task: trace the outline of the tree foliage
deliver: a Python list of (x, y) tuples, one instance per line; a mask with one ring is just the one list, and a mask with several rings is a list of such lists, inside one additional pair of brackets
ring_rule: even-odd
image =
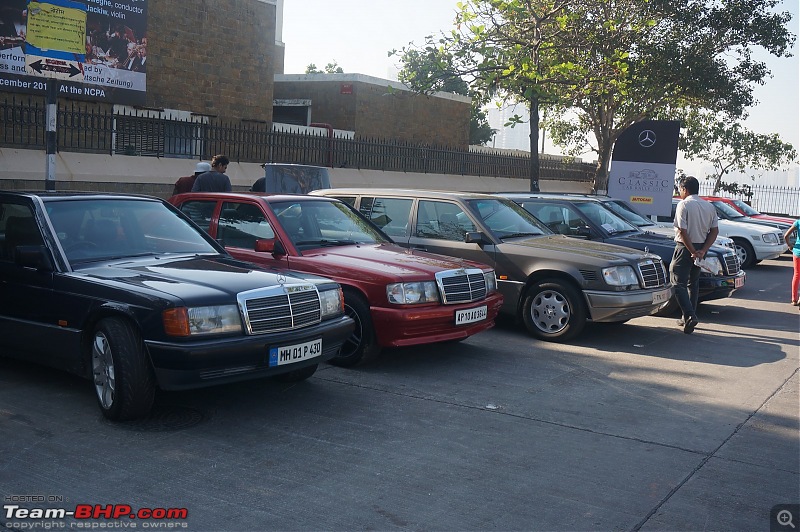
[(400, 53), (403, 61), (414, 51), (443, 60), (452, 69), (423, 72), (414, 81), (419, 90), (429, 89), (441, 80), (455, 74), (467, 80), (471, 91), (486, 99), (492, 96), (527, 103), (530, 112), (531, 142), (531, 189), (539, 179), (537, 150), (540, 104), (552, 110), (547, 121), (553, 140), (575, 155), (590, 149), (598, 154), (595, 189), (605, 189), (611, 152), (616, 139), (630, 125), (673, 109), (694, 109), (741, 119), (755, 102), (752, 88), (770, 76), (766, 65), (752, 54), (754, 47), (761, 47), (772, 55), (787, 56), (795, 38), (786, 27), (791, 14), (773, 12), (779, 0), (472, 0), (459, 3), (453, 31), (429, 38), (423, 46), (410, 45)]
[(307, 74), (320, 74), (324, 73), (329, 74), (340, 73), (344, 73), (343, 69), (338, 64), (335, 60), (325, 66), (324, 70), (319, 70), (316, 65), (312, 63), (307, 66), (305, 72)]
[[(712, 164), (714, 173), (704, 176), (713, 181), (715, 194), (722, 190), (731, 191), (735, 184), (723, 181), (724, 177), (732, 172), (739, 172), (743, 173), (784, 169), (786, 165), (796, 162), (798, 154), (792, 145), (782, 141), (778, 134), (761, 134), (748, 130), (739, 122), (728, 120), (707, 112), (689, 111), (681, 115), (681, 120), (686, 129), (686, 134), (679, 139), (679, 147), (688, 159), (701, 159)], [(755, 180), (757, 175), (751, 174), (751, 179)]]

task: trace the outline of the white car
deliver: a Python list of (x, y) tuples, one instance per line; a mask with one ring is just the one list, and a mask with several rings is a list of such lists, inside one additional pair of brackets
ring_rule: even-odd
[[(719, 235), (732, 239), (739, 259), (743, 268), (748, 268), (763, 260), (777, 258), (788, 249), (779, 230), (772, 227), (720, 219), (718, 223)], [(673, 220), (677, 204), (680, 200), (673, 198), (672, 212), (670, 217), (650, 215), (656, 223), (674, 231)]]

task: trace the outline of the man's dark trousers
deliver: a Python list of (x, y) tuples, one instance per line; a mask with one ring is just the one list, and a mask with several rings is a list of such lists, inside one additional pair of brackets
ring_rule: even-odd
[[(683, 243), (676, 243), (672, 261), (670, 265), (671, 281), (674, 285), (677, 302), (681, 308), (683, 319), (686, 320), (691, 317), (696, 318), (696, 310), (698, 302), (699, 290), (699, 276), (701, 272), (701, 268), (695, 265), (691, 254)], [(704, 244), (693, 244), (694, 249), (702, 249)]]

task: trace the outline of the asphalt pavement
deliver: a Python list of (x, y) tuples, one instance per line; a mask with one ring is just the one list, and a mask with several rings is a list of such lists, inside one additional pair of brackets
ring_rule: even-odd
[[(205, 531), (276, 530), (695, 530), (796, 532), (800, 522), (800, 311), (788, 304), (792, 260), (786, 255), (748, 270), (747, 286), (730, 298), (701, 305), (696, 333), (685, 336), (672, 319), (645, 316), (621, 325), (595, 325), (569, 344), (538, 342), (509, 321), (459, 343), (387, 350), (371, 363), (351, 370), (324, 365), (307, 382), (292, 384), (264, 380), (184, 392), (159, 393), (153, 416), (143, 421), (115, 424), (101, 418), (89, 381), (26, 363), (0, 358), (0, 497), (4, 498), (0, 529), (148, 528)], [(119, 519), (101, 518), (117, 511)]]

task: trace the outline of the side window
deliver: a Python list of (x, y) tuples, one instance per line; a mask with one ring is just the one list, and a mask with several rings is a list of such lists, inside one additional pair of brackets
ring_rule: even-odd
[(254, 249), (256, 239), (270, 239), (275, 238), (275, 234), (269, 223), (259, 207), (253, 204), (243, 203), (226, 202), (222, 204), (217, 231), (217, 238), (221, 239), (225, 246), (229, 246), (250, 249)]
[(29, 207), (24, 205), (7, 203), (8, 204), (0, 204), (0, 232), (2, 232), (2, 239), (0, 243), (0, 260), (7, 261), (13, 261), (15, 246), (26, 245), (43, 245), (43, 239), (32, 212)]
[(559, 205), (539, 202), (526, 202), (523, 207), (527, 210), (554, 232), (560, 234), (569, 235), (571, 226), (570, 221), (576, 228), (579, 221), (583, 225), (579, 218), (570, 220), (570, 211)]
[(380, 228), (389, 236), (406, 236), (409, 216), (412, 208), (413, 203), (413, 199), (395, 198), (382, 198), (362, 197), (360, 211), (363, 214), (374, 224)]
[(193, 201), (187, 201), (181, 205), (180, 210), (184, 213), (206, 232), (210, 232), (211, 221), (215, 206), (216, 206), (216, 201), (210, 200), (197, 200)]
[(455, 203), (423, 200), (419, 204), (416, 225), (414, 229), (414, 235), (421, 238), (432, 238), (456, 241), (463, 241), (466, 232), (475, 231), (475, 227), (471, 220), (461, 207)]
[(343, 197), (336, 197), (336, 198), (352, 207), (355, 207), (356, 201), (356, 197), (354, 196), (347, 196)]

